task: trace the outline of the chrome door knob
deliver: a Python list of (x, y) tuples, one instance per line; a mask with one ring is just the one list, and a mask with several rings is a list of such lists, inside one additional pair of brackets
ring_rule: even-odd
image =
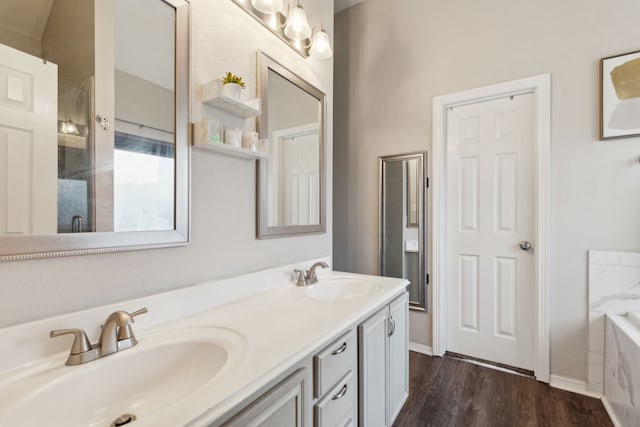
[(531, 249), (532, 247), (531, 243), (527, 241), (521, 241), (519, 244), (520, 248), (525, 251), (527, 251)]

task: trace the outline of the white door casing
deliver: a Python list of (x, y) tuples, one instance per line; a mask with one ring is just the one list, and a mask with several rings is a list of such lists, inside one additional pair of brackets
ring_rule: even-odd
[[(534, 333), (533, 366), (536, 379), (549, 382), (549, 205), (550, 193), (550, 87), (551, 79), (549, 73), (532, 77), (433, 98), (433, 185), (432, 189), (433, 205), (433, 222), (434, 226), (432, 260), (433, 288), (432, 286), (433, 355), (443, 355), (448, 348), (447, 333), (448, 284), (451, 279), (448, 274), (447, 268), (448, 262), (447, 237), (451, 227), (457, 226), (447, 222), (447, 202), (451, 184), (447, 180), (447, 109), (529, 93), (533, 94), (534, 135), (533, 142), (533, 181), (534, 203), (533, 216), (534, 232), (531, 241), (536, 243), (533, 250), (534, 266), (534, 298), (529, 303), (533, 310)], [(510, 271), (506, 262), (503, 271)], [(466, 259), (473, 267), (473, 259)]]
[(57, 233), (57, 135), (58, 74), (57, 65), (1, 44), (0, 45), (0, 235), (49, 235)]
[(533, 217), (533, 94), (529, 93), (452, 108), (447, 111), (447, 278), (447, 350), (453, 352), (529, 370), (534, 368), (533, 346), (534, 342), (533, 311), (531, 303), (534, 299), (534, 258), (532, 250), (525, 251), (517, 244), (522, 241), (532, 241), (534, 236)]

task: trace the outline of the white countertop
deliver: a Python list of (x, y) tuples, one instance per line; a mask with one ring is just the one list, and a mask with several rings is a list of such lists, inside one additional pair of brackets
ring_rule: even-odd
[(192, 402), (207, 408), (205, 413), (190, 423), (194, 426), (204, 426), (216, 419), (305, 357), (320, 349), (345, 330), (363, 321), (377, 309), (404, 291), (409, 283), (405, 280), (371, 276), (364, 276), (347, 273), (321, 274), (320, 282), (314, 286), (323, 286), (323, 278), (342, 275), (362, 277), (376, 284), (376, 290), (369, 294), (353, 299), (327, 302), (314, 300), (304, 296), (305, 288), (290, 286), (274, 290), (223, 306), (181, 322), (185, 326), (198, 326), (211, 325), (233, 329), (247, 338), (247, 350), (242, 361), (234, 368), (233, 373), (217, 384), (216, 388), (205, 396), (196, 397), (203, 402)]
[[(169, 301), (158, 302), (159, 316), (166, 316), (165, 323), (149, 322), (153, 327), (141, 328), (137, 334), (140, 346), (144, 345), (145, 335), (159, 330), (197, 327), (229, 329), (242, 337), (240, 352), (214, 378), (210, 384), (181, 402), (170, 406), (150, 417), (140, 418), (135, 422), (135, 426), (175, 426), (179, 425), (206, 426), (241, 403), (306, 357), (321, 349), (345, 330), (360, 323), (385, 304), (406, 290), (407, 280), (335, 272), (319, 271), (320, 282), (314, 286), (329, 286), (336, 277), (357, 277), (374, 285), (374, 291), (352, 299), (329, 301), (317, 301), (304, 295), (308, 288), (298, 287), (289, 282), (277, 286), (263, 285), (267, 290), (237, 299), (196, 314), (184, 316), (189, 311), (183, 307), (176, 311), (183, 314), (179, 319), (168, 316), (166, 312), (175, 310)], [(149, 311), (147, 318), (154, 317), (153, 297), (147, 301), (135, 300), (135, 304), (147, 304)], [(68, 351), (48, 358), (63, 365)], [(28, 326), (31, 330), (42, 329), (42, 325), (51, 326), (42, 321)], [(0, 336), (17, 336), (15, 326), (13, 331), (0, 331)], [(184, 300), (176, 300), (173, 294), (174, 305), (186, 305)], [(68, 324), (69, 320), (59, 321), (51, 329), (57, 328), (60, 323)], [(255, 282), (256, 274), (248, 276)], [(3, 409), (0, 402), (0, 420)], [(15, 375), (15, 366), (10, 376)]]

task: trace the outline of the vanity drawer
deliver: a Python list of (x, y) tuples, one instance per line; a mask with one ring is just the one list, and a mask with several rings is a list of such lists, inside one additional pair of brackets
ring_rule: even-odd
[(327, 390), (335, 385), (338, 380), (344, 376), (348, 372), (354, 369), (354, 364), (357, 352), (356, 336), (353, 330), (346, 333), (339, 338), (314, 357), (315, 385), (314, 390), (316, 399), (325, 394)]
[(352, 416), (354, 411), (355, 395), (355, 390), (353, 377), (353, 373), (349, 372), (338, 384), (329, 391), (319, 403), (315, 405), (314, 412), (315, 418), (314, 423), (315, 427), (329, 427), (350, 425), (352, 422)]

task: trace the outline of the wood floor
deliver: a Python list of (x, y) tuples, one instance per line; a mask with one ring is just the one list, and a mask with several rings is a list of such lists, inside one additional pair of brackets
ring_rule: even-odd
[(531, 378), (512, 374), (476, 365), (450, 357), (430, 357), (410, 351), (410, 391), (408, 400), (394, 423), (394, 427), (434, 426), (485, 427), (547, 426), (552, 427), (576, 426), (585, 427), (604, 427), (613, 426), (600, 400), (552, 388)]

